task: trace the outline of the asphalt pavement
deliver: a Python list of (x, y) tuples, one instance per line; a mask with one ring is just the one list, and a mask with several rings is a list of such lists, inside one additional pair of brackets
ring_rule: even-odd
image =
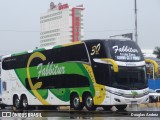
[[(77, 111), (73, 110), (68, 107), (59, 107), (58, 110), (36, 110), (36, 109), (21, 111), (21, 110), (14, 112), (13, 113), (12, 107), (8, 107), (5, 109), (1, 109), (0, 111), (1, 116), (3, 112), (3, 117), (1, 117), (0, 118), (0, 120), (23, 120), (54, 120), (52, 119), (59, 120), (77, 119), (102, 120), (125, 120), (138, 120), (136, 119), (144, 120), (148, 120), (152, 119), (155, 120), (159, 120), (160, 118), (160, 105), (156, 103), (151, 103), (153, 104), (139, 105), (128, 105), (125, 111), (119, 111), (114, 107), (112, 107), (112, 109), (108, 111), (104, 111), (100, 106), (96, 111), (88, 111), (85, 109), (82, 111)], [(6, 114), (8, 111), (8, 115)], [(13, 117), (10, 117), (11, 116)]]

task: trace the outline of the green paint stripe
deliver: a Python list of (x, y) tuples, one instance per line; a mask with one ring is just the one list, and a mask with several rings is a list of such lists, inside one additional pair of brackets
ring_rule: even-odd
[(26, 51), (24, 51), (24, 52), (12, 54), (11, 56), (17, 56), (27, 54), (29, 53)]
[(37, 52), (44, 51), (46, 49), (44, 48), (39, 48), (41, 49), (37, 49), (33, 50), (33, 52)]

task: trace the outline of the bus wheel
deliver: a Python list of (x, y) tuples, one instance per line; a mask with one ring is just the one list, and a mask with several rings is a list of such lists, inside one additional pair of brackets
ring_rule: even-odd
[(1, 109), (5, 109), (5, 106), (1, 106)]
[(87, 110), (92, 111), (96, 110), (96, 106), (94, 104), (92, 96), (89, 94), (88, 93), (85, 97), (85, 102), (84, 100), (85, 104), (85, 105), (87, 109)]
[(126, 105), (117, 105), (115, 106), (118, 110), (122, 111), (128, 106)]
[(77, 94), (73, 94), (75, 95), (71, 96), (71, 107), (73, 107), (75, 111), (76, 110), (82, 110), (83, 109), (83, 105), (80, 101), (80, 99), (78, 95)]
[(19, 109), (20, 108), (20, 104), (21, 104), (19, 99), (18, 96), (14, 96), (13, 101), (13, 107), (14, 105), (15, 109)]
[(109, 110), (113, 107), (110, 105), (106, 106), (103, 106), (103, 109), (106, 111), (111, 111)]
[(27, 109), (28, 107), (28, 101), (26, 96), (24, 96), (26, 95), (22, 96), (22, 107), (23, 109)]

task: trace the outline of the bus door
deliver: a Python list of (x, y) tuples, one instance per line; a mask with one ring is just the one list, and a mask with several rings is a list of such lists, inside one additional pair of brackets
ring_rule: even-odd
[(7, 85), (8, 81), (7, 83), (8, 79), (7, 81), (2, 81), (1, 79), (1, 88), (2, 86), (1, 91), (2, 89), (1, 93), (2, 97), (2, 101), (6, 101), (4, 102), (8, 103), (7, 100), (9, 99), (10, 95), (9, 94), (9, 90), (7, 89)]
[[(98, 85), (96, 86), (96, 90), (99, 90), (95, 92), (97, 92), (101, 91), (100, 93), (105, 93), (103, 92), (102, 91), (105, 91), (104, 86), (110, 86), (110, 66), (109, 64), (105, 64), (98, 61), (102, 58), (106, 58), (107, 56), (107, 55), (104, 49), (103, 42), (102, 42), (96, 41), (98, 42), (92, 42), (86, 43), (90, 57), (91, 61), (91, 63), (94, 75), (96, 82)], [(109, 104), (110, 104), (110, 95), (105, 95), (107, 96), (106, 98), (106, 102), (104, 103)]]

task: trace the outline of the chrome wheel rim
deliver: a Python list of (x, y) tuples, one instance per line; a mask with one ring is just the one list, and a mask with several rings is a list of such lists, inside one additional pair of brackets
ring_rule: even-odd
[(86, 104), (89, 108), (90, 107), (93, 105), (93, 100), (91, 96), (89, 96), (86, 100)]
[(23, 107), (26, 108), (28, 104), (28, 101), (25, 99), (24, 98), (22, 105), (23, 103)]
[(73, 103), (75, 107), (78, 107), (80, 103), (80, 101), (78, 97), (76, 97), (75, 99), (74, 97)]
[(15, 105), (18, 109), (20, 103), (18, 102), (20, 102), (19, 99), (16, 99), (15, 101)]

